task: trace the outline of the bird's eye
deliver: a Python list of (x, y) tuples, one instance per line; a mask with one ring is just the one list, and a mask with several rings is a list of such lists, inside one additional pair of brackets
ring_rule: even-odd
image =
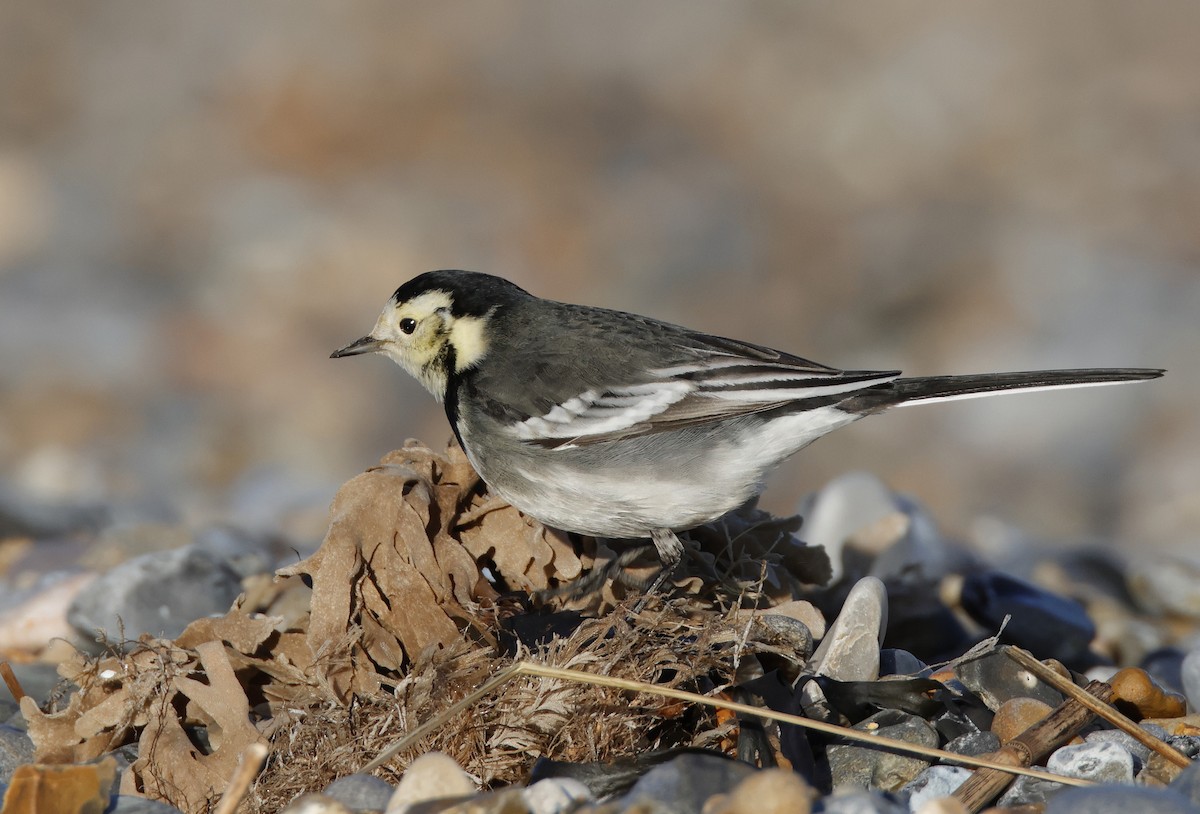
[(412, 334), (415, 330), (417, 326), (416, 320), (412, 318), (404, 318), (399, 323), (399, 327), (402, 332), (406, 334)]

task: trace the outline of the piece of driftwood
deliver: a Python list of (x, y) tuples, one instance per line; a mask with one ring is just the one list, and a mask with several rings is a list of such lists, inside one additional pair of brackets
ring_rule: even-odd
[[(1000, 750), (988, 756), (991, 760), (1008, 765), (1026, 767), (1033, 765), (1070, 740), (1092, 719), (1094, 712), (1074, 698), (1068, 698), (1048, 716), (1002, 746)], [(1003, 791), (1013, 779), (1013, 775), (995, 769), (986, 768), (978, 770), (951, 795), (962, 802), (970, 812), (978, 812)], [(1113, 688), (1105, 682), (1091, 681), (1083, 691), (1103, 703), (1109, 702), (1113, 694)]]

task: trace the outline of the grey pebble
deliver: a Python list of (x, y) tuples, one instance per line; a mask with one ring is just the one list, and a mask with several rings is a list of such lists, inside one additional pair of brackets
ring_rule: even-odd
[(896, 512), (897, 504), (891, 490), (876, 476), (862, 472), (850, 472), (833, 479), (819, 491), (802, 501), (797, 513), (804, 517), (803, 538), (810, 545), (823, 546), (829, 556), (833, 571), (832, 582), (837, 582), (844, 572), (843, 556), (846, 540), (856, 532)]
[(994, 711), (1005, 702), (1016, 697), (1031, 697), (1044, 702), (1052, 707), (1056, 707), (1064, 701), (1062, 694), (1043, 683), (1001, 651), (990, 651), (977, 657), (960, 663), (957, 667), (957, 674), (961, 683), (981, 698), (988, 707)]
[[(827, 751), (833, 786), (896, 791), (913, 779), (929, 765), (929, 761), (919, 757), (871, 748), (869, 744), (860, 745), (840, 744), (829, 747)], [(922, 718), (893, 710), (884, 710), (855, 725), (855, 729), (928, 747), (937, 747), (939, 738), (933, 727)]]
[(1053, 773), (1105, 783), (1120, 784), (1133, 784), (1135, 771), (1134, 756), (1126, 749), (1113, 740), (1099, 740), (1057, 749), (1048, 759), (1047, 768)]
[(383, 811), (387, 806), (390, 798), (394, 792), (393, 786), (380, 778), (370, 775), (356, 773), (339, 778), (327, 786), (322, 793), (344, 805), (352, 811), (358, 812), (371, 811)]
[(700, 814), (706, 801), (715, 794), (728, 793), (740, 782), (756, 772), (755, 768), (745, 763), (716, 756), (697, 754), (684, 754), (654, 768), (641, 777), (621, 800), (621, 808), (641, 802), (655, 803), (655, 810), (675, 814)]
[(143, 633), (174, 639), (194, 620), (211, 615), (225, 613), (241, 592), (241, 580), (237, 572), (225, 561), (211, 552), (190, 545), (182, 548), (145, 554), (118, 565), (96, 579), (72, 604), (68, 612), (68, 621), (88, 640), (94, 638), (97, 630), (104, 630), (110, 640), (132, 639)]
[(34, 749), (32, 741), (26, 732), (3, 723), (0, 727), (0, 783), (8, 784), (17, 767), (32, 762), (34, 757)]
[(949, 796), (972, 775), (972, 771), (962, 767), (942, 765), (928, 767), (901, 789), (901, 795), (907, 795), (910, 811), (917, 811), (925, 802)]
[(964, 734), (948, 742), (944, 747), (946, 751), (967, 756), (979, 756), (998, 750), (1001, 745), (999, 737), (991, 731), (979, 731)]
[(817, 802), (813, 810), (818, 814), (908, 814), (909, 808), (878, 791), (862, 791), (836, 792)]
[(1181, 686), (1190, 707), (1194, 711), (1200, 711), (1200, 647), (1191, 651), (1182, 659), (1180, 678)]
[(104, 814), (184, 814), (181, 810), (172, 805), (161, 801), (135, 795), (119, 795), (113, 798), (113, 802)]
[(1044, 814), (1136, 814), (1196, 814), (1197, 809), (1187, 799), (1172, 790), (1130, 786), (1105, 786), (1090, 788), (1072, 788), (1054, 796), (1047, 804)]
[(1133, 755), (1135, 759), (1135, 772), (1148, 760), (1151, 754), (1151, 749), (1138, 741), (1130, 735), (1121, 730), (1100, 730), (1087, 734), (1083, 739), (1088, 743), (1113, 742)]
[(918, 676), (925, 675), (928, 671), (928, 666), (921, 660), (909, 651), (896, 648), (885, 648), (880, 651), (880, 657), (879, 676), (893, 675), (908, 676)]
[(1023, 775), (1018, 777), (1000, 797), (995, 804), (998, 808), (1015, 807), (1023, 805), (1039, 805), (1044, 803), (1063, 789), (1064, 784)]
[(1200, 809), (1200, 763), (1194, 762), (1175, 777), (1169, 785), (1170, 790), (1184, 797)]
[[(887, 624), (887, 591), (882, 582), (875, 577), (865, 577), (857, 582), (850, 590), (838, 614), (810, 660), (809, 669), (816, 674), (844, 681), (872, 681), (878, 679), (880, 659), (880, 646)], [(804, 688), (802, 697), (808, 705), (824, 700), (816, 682), (811, 682)]]

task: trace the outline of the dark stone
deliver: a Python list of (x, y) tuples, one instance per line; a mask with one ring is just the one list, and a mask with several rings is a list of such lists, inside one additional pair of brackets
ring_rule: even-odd
[(907, 650), (896, 648), (885, 648), (880, 651), (880, 666), (879, 673), (881, 677), (894, 675), (905, 676), (925, 676), (928, 671), (928, 665)]
[(1012, 617), (1001, 633), (1002, 640), (1028, 650), (1038, 658), (1055, 658), (1073, 669), (1083, 670), (1095, 664), (1095, 658), (1088, 647), (1095, 636), (1095, 626), (1080, 603), (1060, 596), (998, 571), (984, 571), (968, 575), (964, 580), (961, 597), (962, 607), (986, 630), (999, 630), (1006, 616)]
[(1183, 674), (1185, 653), (1176, 647), (1163, 647), (1152, 651), (1144, 656), (1140, 665), (1147, 673), (1166, 689), (1173, 692), (1183, 693), (1185, 689)]
[(382, 811), (387, 807), (388, 802), (395, 790), (393, 786), (382, 779), (369, 775), (356, 773), (339, 778), (325, 788), (323, 794), (340, 802), (353, 812)]
[(621, 807), (625, 808), (640, 801), (653, 801), (656, 805), (655, 810), (675, 814), (700, 814), (706, 801), (714, 795), (728, 793), (739, 783), (758, 770), (746, 764), (714, 755), (698, 754), (684, 754), (654, 768), (639, 779), (622, 799)]
[(165, 802), (134, 795), (119, 795), (112, 798), (113, 802), (104, 814), (184, 814), (181, 810)]
[(995, 733), (988, 731), (977, 731), (962, 735), (950, 741), (945, 745), (944, 749), (954, 753), (969, 756), (980, 756), (1000, 749), (1000, 739)]
[(1005, 702), (1017, 697), (1030, 697), (1042, 701), (1052, 707), (1056, 707), (1064, 701), (1061, 693), (1046, 685), (1001, 651), (990, 651), (976, 658), (960, 663), (955, 670), (961, 683), (981, 698), (988, 707), (994, 711)]

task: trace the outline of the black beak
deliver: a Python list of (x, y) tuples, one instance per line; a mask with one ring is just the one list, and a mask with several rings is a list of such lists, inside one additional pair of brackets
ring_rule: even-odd
[(382, 344), (381, 340), (377, 339), (372, 336), (368, 335), (354, 341), (346, 346), (334, 351), (329, 358), (338, 358), (374, 352), (379, 350)]

